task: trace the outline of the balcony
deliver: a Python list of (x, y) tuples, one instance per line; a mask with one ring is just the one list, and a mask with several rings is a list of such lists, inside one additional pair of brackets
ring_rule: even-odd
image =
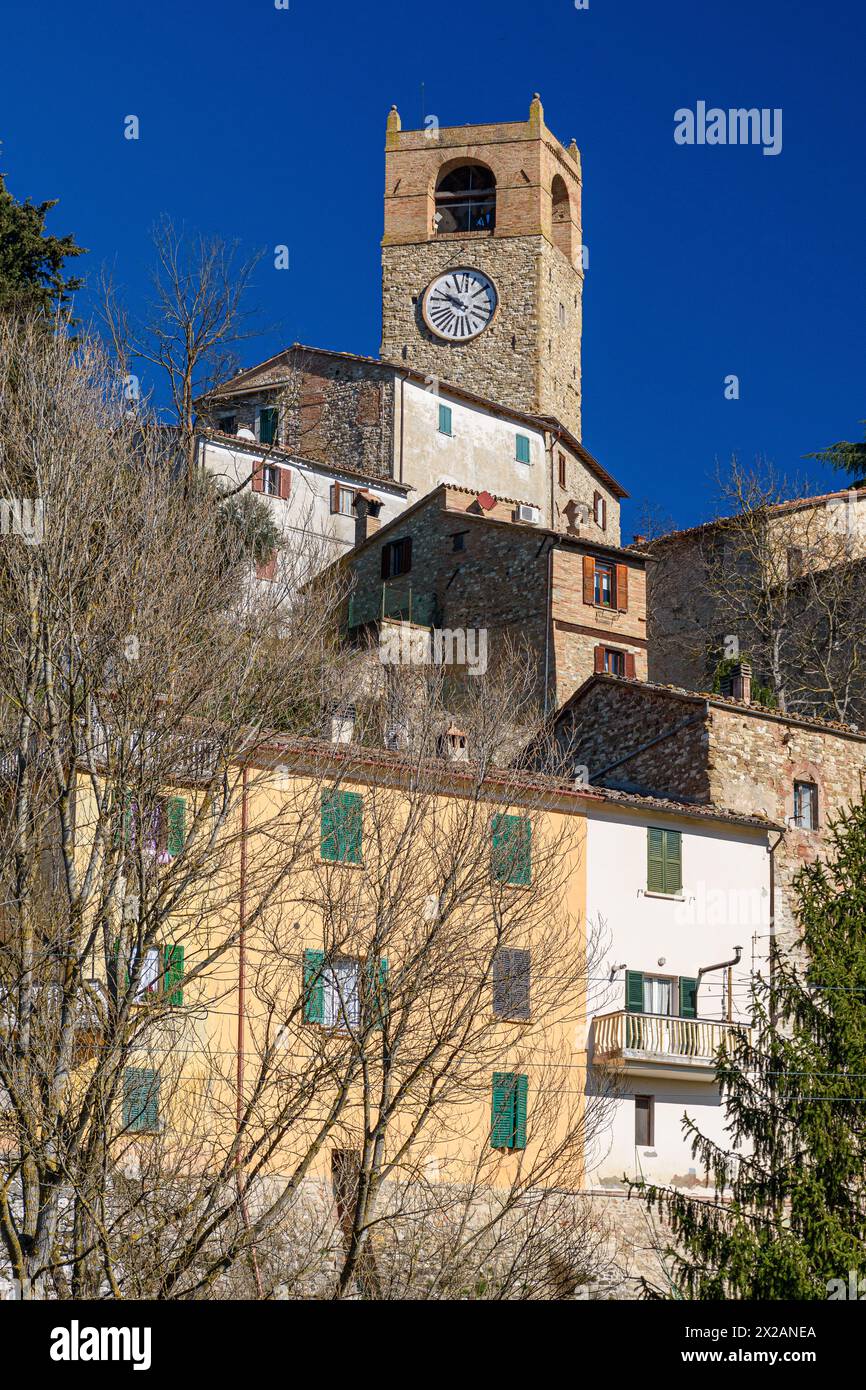
[(714, 1060), (720, 1045), (735, 1031), (743, 1031), (750, 1036), (751, 1030), (743, 1025), (717, 1020), (684, 1018), (670, 1015), (639, 1013), (620, 1010), (593, 1019), (593, 1054), (596, 1060), (610, 1062), (630, 1072), (662, 1077), (677, 1075), (697, 1080), (712, 1079), (715, 1070)]

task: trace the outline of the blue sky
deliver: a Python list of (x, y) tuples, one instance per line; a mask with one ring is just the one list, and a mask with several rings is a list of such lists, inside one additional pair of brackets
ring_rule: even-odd
[[(71, 230), (90, 253), (75, 266), (93, 277), (109, 262), (134, 306), (145, 296), (150, 226), (163, 212), (195, 229), (238, 238), (244, 250), (270, 248), (256, 275), (255, 298), (273, 329), (243, 351), (247, 364), (295, 339), (370, 354), (378, 352), (384, 127), (392, 101), (408, 127), (435, 113), (442, 125), (525, 119), (532, 92), (540, 91), (548, 124), (563, 142), (577, 138), (584, 171), (584, 241), (590, 252), (584, 303), (584, 442), (633, 495), (623, 534), (628, 536), (643, 497), (683, 526), (712, 514), (717, 460), (766, 458), (790, 473), (807, 468), (802, 455), (837, 438), (860, 438), (866, 409), (866, 198), (863, 85), (866, 9), (860, 0), (730, 0), (717, 4), (594, 0), (582, 11), (570, 0), (437, 0), (436, 4), (297, 0), (281, 11), (269, 0), (150, 1), (145, 5), (7, 1), (4, 14), (0, 165), (15, 196), (62, 199), (49, 224), (58, 234)], [(711, 107), (782, 108), (783, 143), (777, 157), (752, 146), (680, 146), (673, 139), (675, 110), (704, 100)], [(273, 246), (290, 247), (290, 270), (273, 270)], [(139, 116), (140, 140), (124, 140), (124, 116)], [(738, 375), (740, 399), (725, 400), (724, 380)]]

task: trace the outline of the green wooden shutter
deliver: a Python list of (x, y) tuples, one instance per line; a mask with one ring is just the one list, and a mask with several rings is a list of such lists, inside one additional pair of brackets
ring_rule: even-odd
[(665, 831), (665, 892), (672, 894), (680, 892), (682, 887), (682, 836), (680, 831)]
[(185, 820), (186, 816), (186, 800), (182, 797), (170, 797), (167, 803), (167, 845), (168, 853), (173, 857), (182, 851), (186, 836)]
[(359, 864), (362, 862), (363, 798), (359, 793), (341, 793), (340, 835), (341, 847), (340, 859), (344, 862)]
[(337, 828), (338, 805), (336, 794), (332, 792), (323, 791), (321, 795), (321, 831), (320, 850), (322, 859), (333, 862), (338, 859)]
[(521, 434), (516, 434), (516, 461), (527, 464), (530, 463), (530, 441), (528, 437)]
[(679, 1013), (682, 1018), (697, 1018), (697, 980), (689, 977), (679, 977)]
[(492, 823), (492, 864), (494, 876), (500, 882), (518, 885), (528, 885), (531, 880), (531, 823), (528, 818), (511, 815), (495, 814)]
[(363, 799), (359, 793), (323, 791), (321, 797), (321, 832), (320, 851), (322, 859), (332, 862), (362, 863)]
[(524, 1150), (526, 1146), (527, 1116), (528, 1076), (520, 1074), (516, 1078), (514, 1132), (514, 1149)]
[(303, 956), (303, 1016), (305, 1022), (322, 1024), (324, 1020), (324, 980), (322, 970), (325, 958), (324, 952), (319, 950), (305, 950)]
[(644, 1013), (643, 994), (644, 977), (642, 972), (626, 971), (626, 1010), (633, 1013)]
[(448, 435), (452, 435), (452, 414), (451, 407), (440, 403), (439, 408), (439, 431)]
[(492, 1148), (512, 1148), (514, 1143), (515, 1095), (515, 1074), (495, 1072), (492, 1078), (492, 1100), (490, 1144)]
[(647, 833), (647, 852), (648, 856), (647, 875), (647, 890), (650, 892), (665, 893), (665, 831), (654, 827), (649, 827)]
[(183, 991), (181, 983), (184, 975), (184, 946), (173, 944), (164, 947), (164, 990), (169, 999), (169, 1003), (174, 1007), (183, 1006)]
[(387, 958), (381, 958), (378, 962), (374, 959), (368, 959), (367, 966), (368, 996), (371, 1023), (374, 1028), (382, 1028), (388, 1014), (388, 963)]
[(267, 407), (260, 410), (259, 419), (259, 442), (271, 444), (276, 442), (277, 426), (277, 408)]
[(154, 1070), (140, 1068), (128, 1068), (124, 1071), (123, 1092), (123, 1127), (132, 1132), (145, 1132), (157, 1130), (159, 1122), (159, 1077)]

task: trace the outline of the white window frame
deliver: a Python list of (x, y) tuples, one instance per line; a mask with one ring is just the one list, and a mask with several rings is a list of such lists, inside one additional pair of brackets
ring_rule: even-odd
[(323, 1001), (323, 1025), (327, 1028), (344, 1031), (356, 1030), (360, 1025), (361, 1017), (361, 961), (352, 957), (341, 957), (324, 965), (322, 976), (324, 996)]

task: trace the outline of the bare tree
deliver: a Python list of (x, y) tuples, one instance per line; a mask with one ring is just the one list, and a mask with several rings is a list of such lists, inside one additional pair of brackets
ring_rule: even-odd
[(655, 560), (650, 578), (655, 676), (705, 688), (720, 681), (732, 663), (747, 657), (753, 665), (756, 698), (789, 712), (851, 721), (866, 716), (866, 639), (861, 618), (866, 590), (866, 576), (862, 496), (857, 492), (809, 497), (805, 484), (792, 483), (766, 467), (744, 468), (735, 459), (721, 484), (723, 517), (701, 528), (662, 539), (653, 545)]
[(126, 373), (134, 360), (159, 369), (168, 385), (181, 453), (189, 478), (194, 473), (196, 452), (196, 400), (237, 371), (236, 346), (261, 332), (246, 304), (253, 273), (262, 253), (241, 260), (238, 242), (228, 243), (222, 238), (188, 234), (164, 217), (153, 229), (155, 265), (152, 275), (152, 302), (142, 322), (133, 322), (119, 297), (110, 275), (103, 272), (101, 287), (101, 313), (115, 357)]

